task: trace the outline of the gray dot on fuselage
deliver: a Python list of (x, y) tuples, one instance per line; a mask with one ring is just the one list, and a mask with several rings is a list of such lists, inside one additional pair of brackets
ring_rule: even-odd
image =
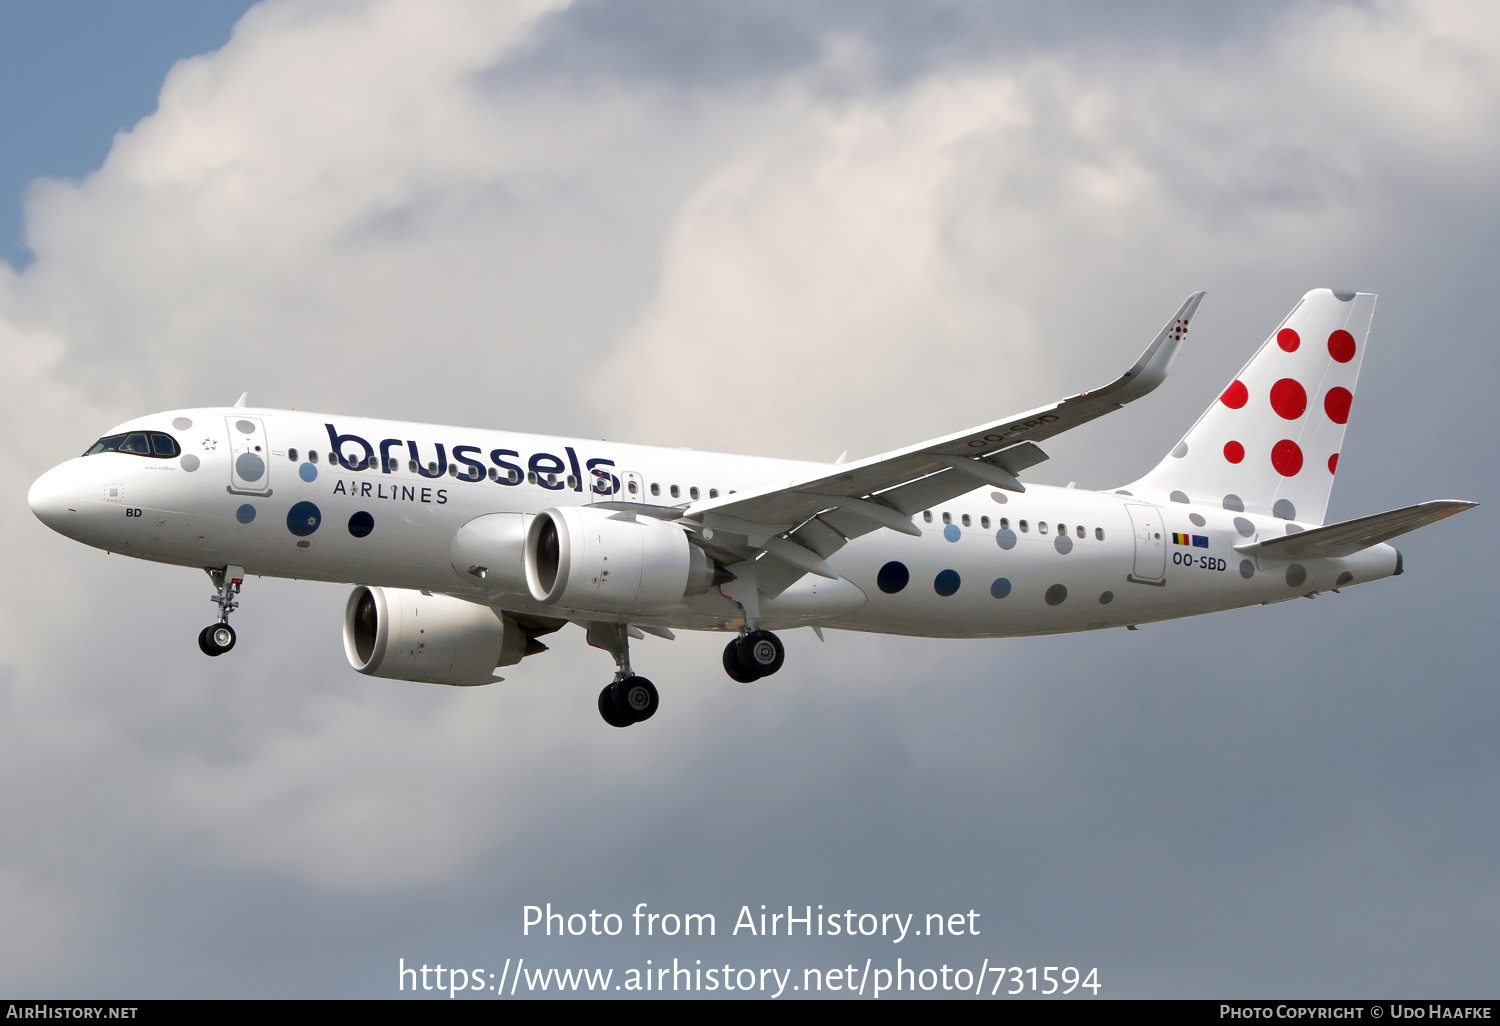
[(1306, 531), (1302, 526), (1292, 523), (1285, 524), (1285, 535), (1292, 535)]
[(1189, 520), (1193, 525), (1201, 528), (1206, 525), (1206, 520), (1202, 515), (1195, 513), (1189, 513)]
[(236, 472), (241, 479), (251, 482), (257, 481), (265, 474), (265, 463), (260, 457), (253, 453), (243, 453), (235, 461)]
[(1003, 491), (993, 491), (990, 496), (995, 503), (1004, 504), (1008, 502), (1008, 498)]
[(1185, 440), (1177, 444), (1171, 452), (1170, 455), (1175, 458), (1182, 458), (1186, 456), (1189, 450)]
[(1253, 562), (1248, 559), (1243, 559), (1240, 564), (1239, 569), (1241, 576), (1246, 579), (1252, 578), (1255, 573), (1255, 568)]
[(1008, 550), (1014, 548), (1017, 543), (1017, 536), (1014, 531), (1007, 529), (1002, 529), (997, 532), (996, 537), (997, 543), (1001, 549)]
[(1105, 591), (1100, 596), (1099, 601), (1101, 605), (1106, 605), (1113, 601), (1114, 595), (1112, 591)]
[(1255, 527), (1253, 523), (1247, 519), (1242, 517), (1235, 517), (1233, 523), (1238, 533), (1242, 536), (1247, 538), (1251, 536), (1255, 533)]
[(1355, 297), (1357, 293), (1350, 291), (1344, 291), (1334, 290), (1333, 293), (1336, 299), (1342, 302), (1351, 302)]
[(1273, 515), (1281, 519), (1292, 520), (1296, 518), (1296, 512), (1294, 504), (1290, 500), (1284, 499), (1280, 499), (1275, 502), (1272, 509)]
[(1222, 503), (1224, 509), (1236, 512), (1244, 512), (1245, 506), (1243, 499), (1239, 496), (1230, 492), (1224, 496)]
[(1133, 492), (1127, 490), (1121, 489), (1117, 489), (1115, 494), (1127, 496), (1133, 496)]
[(236, 422), (236, 429), (242, 433), (248, 435), (255, 433), (255, 424), (247, 420), (240, 420)]
[(1171, 492), (1169, 497), (1172, 502), (1183, 503), (1185, 504), (1190, 502), (1189, 497), (1183, 492), (1179, 490), (1175, 490)]
[(192, 472), (197, 470), (200, 465), (199, 457), (190, 453), (183, 456), (180, 461), (180, 465), (185, 471)]
[(185, 431), (191, 428), (193, 423), (191, 419), (184, 417), (179, 417), (174, 419), (172, 423), (174, 428), (181, 431)]
[(1067, 590), (1065, 586), (1059, 583), (1049, 587), (1045, 593), (1044, 599), (1046, 603), (1051, 606), (1056, 606), (1061, 604), (1067, 599)]
[(1286, 581), (1289, 587), (1297, 588), (1303, 585), (1307, 578), (1307, 572), (1305, 567), (1297, 563), (1291, 563), (1286, 570)]
[(1073, 543), (1071, 539), (1065, 535), (1059, 534), (1054, 541), (1054, 547), (1059, 554), (1068, 554), (1073, 547)]

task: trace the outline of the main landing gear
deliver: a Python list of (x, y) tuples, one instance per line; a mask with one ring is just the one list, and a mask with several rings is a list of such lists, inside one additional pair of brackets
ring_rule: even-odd
[(236, 633), (228, 623), (228, 616), (239, 604), (234, 597), (240, 592), (245, 572), (242, 567), (233, 565), (220, 569), (206, 568), (217, 592), (210, 599), (220, 607), (219, 621), (203, 629), (198, 636), (199, 647), (207, 656), (219, 656), (231, 650), (236, 643)]
[(782, 667), (785, 656), (783, 644), (776, 635), (768, 631), (758, 629), (745, 632), (727, 644), (723, 656), (724, 669), (731, 678), (742, 683), (747, 683), (775, 673)]
[(617, 666), (614, 681), (601, 690), (598, 701), (600, 715), (609, 725), (622, 728), (649, 719), (657, 710), (660, 696), (651, 680), (634, 674), (629, 662), (627, 625), (602, 622), (591, 622), (587, 629), (588, 644), (609, 652), (616, 660)]

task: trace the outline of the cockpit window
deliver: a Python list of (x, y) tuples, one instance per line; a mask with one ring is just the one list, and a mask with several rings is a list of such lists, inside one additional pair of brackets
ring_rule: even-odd
[(181, 451), (179, 445), (172, 436), (159, 432), (133, 432), (101, 438), (85, 452), (85, 456), (108, 452), (118, 452), (158, 458), (170, 458), (178, 456)]

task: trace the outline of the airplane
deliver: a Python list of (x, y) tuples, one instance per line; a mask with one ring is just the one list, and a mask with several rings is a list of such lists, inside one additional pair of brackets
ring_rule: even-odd
[(728, 632), (723, 669), (743, 684), (778, 672), (786, 655), (776, 631), (812, 627), (928, 637), (998, 638), (1114, 628), (1314, 595), (1403, 573), (1403, 559), (1389, 540), (1478, 504), (1436, 500), (1332, 525), (1323, 523), (1376, 299), (1374, 294), (1318, 289), (1306, 293), (1175, 447), (1139, 481), (1101, 491), (1022, 484), (1020, 476), (1048, 458), (1039, 443), (1136, 401), (1163, 382), (1205, 293), (1190, 295), (1129, 370), (1104, 387), (1011, 417), (857, 461), (828, 464), (273, 409), (232, 406), (168, 411), (126, 421), (34, 482), (28, 504), (46, 527), (108, 552), (207, 570), (220, 616), (198, 634), (201, 651), (217, 657), (236, 646), (229, 620), (248, 575), (354, 584), (342, 617), (345, 654), (356, 672), (383, 678), (461, 686), (495, 683), (497, 670), (548, 650), (540, 639), (574, 623), (616, 662), (614, 677), (599, 693), (598, 712), (610, 726), (626, 727), (655, 715), (660, 695), (631, 665), (629, 641), (682, 629)]

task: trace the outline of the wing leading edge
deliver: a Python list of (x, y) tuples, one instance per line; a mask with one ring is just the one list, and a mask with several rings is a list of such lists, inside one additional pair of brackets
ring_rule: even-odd
[(775, 486), (687, 505), (681, 516), (685, 526), (698, 524), (701, 543), (724, 562), (738, 564), (737, 572), (749, 571), (753, 559), (758, 591), (775, 596), (806, 573), (837, 577), (825, 560), (851, 539), (884, 527), (910, 534), (921, 534), (910, 519), (916, 513), (984, 485), (1024, 492), (1018, 475), (1048, 458), (1036, 443), (1109, 413), (1153, 391), (1165, 378), (1204, 292), (1191, 295), (1131, 368), (1109, 384), (1021, 414), (869, 458), (831, 467), (829, 471)]

